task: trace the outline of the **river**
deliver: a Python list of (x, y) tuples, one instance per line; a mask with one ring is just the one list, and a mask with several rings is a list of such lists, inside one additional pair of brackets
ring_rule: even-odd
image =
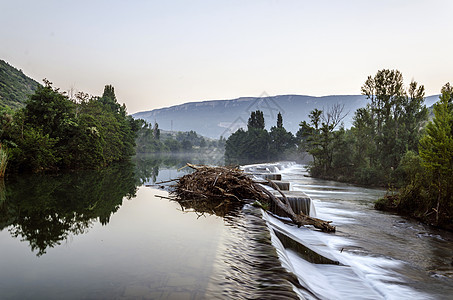
[[(439, 231), (395, 215), (378, 212), (372, 209), (372, 202), (385, 191), (308, 178), (303, 166), (293, 165), (281, 171), (283, 178), (292, 182), (292, 189), (304, 191), (312, 197), (318, 218), (330, 220), (337, 226), (337, 233), (327, 234), (308, 228), (298, 228), (283, 223), (278, 219), (249, 205), (232, 212), (224, 218), (182, 210), (178, 204), (164, 198), (168, 193), (152, 184), (186, 174), (187, 169), (178, 170), (183, 164), (183, 160), (146, 158), (136, 160), (135, 165), (127, 164), (100, 171), (91, 171), (54, 175), (35, 175), (6, 180), (0, 191), (0, 299), (279, 299), (304, 298), (339, 299), (362, 299), (369, 296), (359, 291), (371, 291), (373, 296), (392, 299), (451, 299), (453, 294), (452, 263), (453, 236), (449, 232)], [(342, 267), (308, 263), (293, 251), (282, 246), (273, 232), (274, 226), (291, 233), (309, 246), (333, 256), (342, 263)]]
[[(335, 235), (312, 230), (296, 230), (289, 226), (285, 229), (295, 232), (297, 237), (315, 249), (326, 252), (348, 267), (344, 269), (325, 265), (308, 264), (296, 257), (293, 263), (295, 270), (318, 297), (329, 299), (365, 299), (367, 295), (360, 292), (363, 284), (378, 294), (369, 298), (398, 299), (453, 299), (453, 234), (424, 225), (416, 221), (403, 218), (399, 216), (374, 210), (373, 203), (377, 198), (385, 194), (383, 190), (365, 188), (343, 183), (310, 178), (303, 165), (294, 165), (281, 171), (283, 180), (291, 181), (293, 190), (303, 191), (312, 198), (318, 218), (331, 221), (338, 227)], [(360, 284), (356, 286), (357, 278)]]

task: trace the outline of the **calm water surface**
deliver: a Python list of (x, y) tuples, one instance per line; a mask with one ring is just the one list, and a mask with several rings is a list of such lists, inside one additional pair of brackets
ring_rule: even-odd
[(177, 169), (180, 163), (159, 160), (151, 161), (144, 159), (134, 167), (127, 164), (97, 172), (81, 172), (56, 176), (30, 176), (6, 181), (2, 189), (0, 208), (0, 299), (205, 299), (218, 298), (255, 299), (296, 298), (291, 281), (295, 278), (281, 267), (262, 218), (260, 210), (247, 206), (234, 212), (225, 218), (182, 211), (179, 204), (158, 196), (167, 196), (167, 192), (149, 185), (157, 181), (166, 180), (190, 171)]

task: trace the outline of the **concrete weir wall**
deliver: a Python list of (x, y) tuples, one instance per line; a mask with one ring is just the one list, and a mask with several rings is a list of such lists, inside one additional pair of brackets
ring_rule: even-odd
[[(289, 201), (292, 209), (296, 214), (301, 212), (307, 215), (312, 215), (311, 209), (311, 200), (305, 193), (298, 191), (292, 191), (290, 182), (286, 181), (282, 181), (282, 177), (279, 172), (284, 168), (289, 167), (295, 163), (291, 162), (276, 162), (278, 163), (260, 164), (243, 166), (242, 168), (244, 172), (252, 176), (257, 181), (266, 186), (276, 197), (283, 198), (278, 191), (268, 186), (269, 184), (267, 180), (272, 180), (279, 188)], [(286, 216), (282, 210), (273, 203), (272, 202), (270, 209), (271, 212), (280, 216)]]

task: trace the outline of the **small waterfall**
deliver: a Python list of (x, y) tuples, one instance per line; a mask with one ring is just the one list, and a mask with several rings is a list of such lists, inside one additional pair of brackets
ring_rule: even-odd
[(310, 201), (310, 205), (309, 216), (316, 218), (317, 216), (316, 209), (314, 204), (313, 201)]
[[(303, 214), (311, 216), (316, 215), (316, 212), (313, 204), (310, 198), (306, 195), (302, 193), (297, 192), (297, 193), (290, 192), (286, 192), (286, 197), (288, 200), (292, 209), (296, 213), (302, 212)], [(273, 202), (271, 202), (270, 209), (271, 212), (277, 215), (284, 217), (286, 216), (286, 213)], [(282, 199), (281, 195), (275, 195), (281, 199)]]

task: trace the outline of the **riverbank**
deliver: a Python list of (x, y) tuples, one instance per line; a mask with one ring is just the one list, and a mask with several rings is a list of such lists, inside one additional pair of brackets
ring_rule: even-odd
[(387, 195), (378, 199), (375, 202), (374, 208), (381, 211), (394, 213), (406, 218), (410, 218), (436, 228), (446, 230), (453, 232), (453, 216), (447, 214), (445, 211), (451, 211), (451, 209), (445, 209), (445, 204), (442, 211), (437, 206), (430, 207), (427, 199), (426, 190), (424, 193), (420, 191), (420, 187), (415, 187), (412, 185), (398, 189), (392, 186), (389, 190), (389, 185), (381, 184), (378, 182), (373, 183), (371, 180), (366, 184), (359, 182), (353, 177), (348, 177), (348, 175), (320, 176), (314, 176), (310, 175), (314, 178), (323, 180), (341, 182), (347, 184), (351, 184), (366, 188), (388, 188)]
[(436, 219), (436, 211), (434, 208), (430, 209), (425, 207), (422, 209), (418, 208), (418, 209), (411, 210), (401, 205), (400, 194), (396, 194), (392, 195), (386, 195), (375, 202), (374, 208), (381, 211), (395, 213), (401, 216), (409, 218), (423, 223), (427, 225), (435, 228), (449, 231), (453, 233), (453, 223), (439, 223)]

